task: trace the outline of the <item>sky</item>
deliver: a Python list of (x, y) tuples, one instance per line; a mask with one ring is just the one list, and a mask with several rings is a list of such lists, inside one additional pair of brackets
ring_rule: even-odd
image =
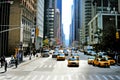
[(62, 0), (62, 22), (65, 35), (65, 36), (68, 41), (69, 37), (69, 29), (71, 22), (71, 7), (73, 3), (73, 0)]

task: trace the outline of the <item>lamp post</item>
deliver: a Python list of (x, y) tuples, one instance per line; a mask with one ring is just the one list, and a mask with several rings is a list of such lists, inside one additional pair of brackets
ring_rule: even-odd
[(97, 50), (102, 48), (100, 47), (101, 45), (100, 46), (101, 43), (101, 29), (98, 28), (94, 35), (96, 35), (93, 37), (97, 39), (96, 44)]

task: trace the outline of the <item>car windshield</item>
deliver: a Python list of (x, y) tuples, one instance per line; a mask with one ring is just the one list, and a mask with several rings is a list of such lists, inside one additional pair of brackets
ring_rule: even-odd
[(71, 54), (74, 56), (80, 56), (76, 53)]
[(109, 59), (108, 57), (108, 60), (112, 60), (114, 59), (110, 57)]
[(100, 61), (107, 61), (105, 58), (101, 58)]
[(57, 54), (60, 56), (64, 56), (64, 54)]
[(77, 60), (77, 58), (69, 58), (69, 60), (73, 61)]
[(49, 52), (49, 50), (45, 50), (42, 52)]
[(90, 56), (90, 57), (87, 58), (89, 59), (95, 59), (95, 57), (94, 56)]

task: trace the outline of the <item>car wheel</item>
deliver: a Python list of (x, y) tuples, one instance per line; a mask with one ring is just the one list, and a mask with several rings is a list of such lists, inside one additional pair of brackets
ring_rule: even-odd
[(94, 62), (93, 65), (94, 66), (95, 66)]
[(100, 67), (100, 63), (98, 66)]

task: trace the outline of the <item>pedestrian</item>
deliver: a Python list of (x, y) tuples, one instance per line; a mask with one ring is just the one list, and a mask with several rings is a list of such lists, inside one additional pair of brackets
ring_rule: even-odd
[(5, 60), (5, 56), (3, 55), (1, 58), (0, 63), (1, 61), (1, 69), (4, 64)]
[(7, 71), (7, 61), (5, 60), (4, 64), (5, 72)]
[(15, 66), (17, 69), (18, 62), (17, 58), (15, 58)]

